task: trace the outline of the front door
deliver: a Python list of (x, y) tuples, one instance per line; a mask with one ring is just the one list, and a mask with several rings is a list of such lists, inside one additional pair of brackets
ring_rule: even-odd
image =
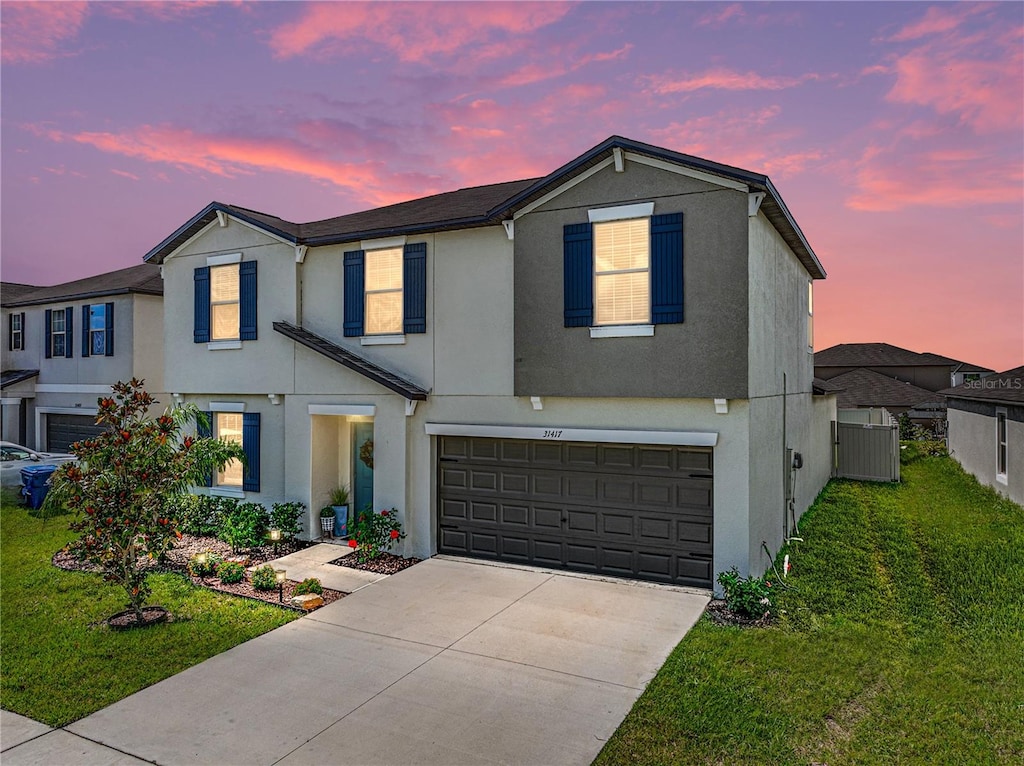
[(373, 422), (358, 422), (353, 424), (353, 469), (352, 498), (353, 518), (369, 504), (372, 509), (373, 501)]

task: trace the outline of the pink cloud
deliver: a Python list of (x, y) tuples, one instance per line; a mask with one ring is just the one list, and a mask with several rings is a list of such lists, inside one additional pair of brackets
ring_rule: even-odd
[(719, 27), (734, 19), (741, 19), (746, 15), (740, 3), (733, 3), (723, 8), (710, 11), (704, 15), (696, 22), (698, 26), (710, 26)]
[(47, 61), (61, 55), (61, 46), (77, 36), (89, 12), (88, 4), (84, 2), (45, 3), (41, 2), (16, 2), (4, 4), (0, 25), (2, 29), (3, 44), (0, 58), (7, 64), (35, 64)]
[(948, 208), (997, 204), (1021, 204), (1023, 175), (1020, 167), (1008, 168), (1003, 158), (983, 154), (977, 151), (936, 149), (917, 153), (909, 152), (902, 148), (884, 149), (874, 145), (867, 148), (855, 173), (856, 192), (846, 200), (847, 207), (861, 211), (888, 212), (921, 206)]
[(655, 75), (644, 78), (653, 92), (660, 95), (682, 92), (690, 92), (706, 88), (713, 89), (742, 91), (743, 90), (779, 90), (795, 87), (808, 81), (821, 80), (821, 75), (810, 73), (797, 77), (777, 76), (763, 76), (755, 72), (743, 73), (723, 68), (715, 68), (699, 74), (685, 75)]
[(500, 2), (476, 4), (471, 7), (460, 3), (315, 3), (302, 6), (303, 12), (299, 19), (275, 30), (269, 44), (276, 58), (287, 58), (310, 53), (336, 52), (330, 46), (355, 41), (363, 51), (366, 47), (387, 50), (402, 61), (419, 62), (437, 56), (450, 56), (468, 48), (487, 45), (494, 36), (527, 35), (562, 19), (572, 6), (566, 3), (514, 3)]
[(227, 178), (264, 172), (276, 172), (296, 175), (333, 185), (372, 205), (385, 205), (442, 190), (438, 178), (419, 173), (391, 172), (382, 161), (349, 162), (333, 161), (321, 150), (303, 145), (291, 140), (205, 134), (172, 126), (145, 126), (123, 133), (97, 132), (64, 133), (43, 129), (36, 131), (55, 141), (70, 141), (94, 147), (102, 151), (155, 163), (171, 165), (183, 171), (196, 170)]
[(140, 181), (140, 177), (136, 175), (129, 172), (111, 168), (110, 171), (113, 174), (136, 181)]
[(565, 63), (568, 57), (562, 56), (558, 60), (532, 64), (523, 67), (498, 80), (497, 85), (501, 87), (508, 87), (521, 86), (562, 76), (568, 73), (576, 71), (594, 62), (603, 62), (622, 59), (626, 57), (633, 47), (630, 42), (618, 49), (613, 51), (574, 57), (570, 63)]
[(963, 22), (966, 15), (971, 12), (969, 6), (965, 12), (964, 6), (959, 6), (954, 10), (934, 6), (929, 8), (921, 19), (906, 25), (888, 39), (894, 42), (909, 41), (932, 35), (951, 31), (955, 29)]

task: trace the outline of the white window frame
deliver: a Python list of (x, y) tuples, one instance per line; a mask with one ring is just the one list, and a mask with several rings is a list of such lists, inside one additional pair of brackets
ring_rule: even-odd
[[(68, 339), (67, 332), (66, 313), (64, 309), (51, 310), (50, 327), (50, 353), (52, 358), (62, 358), (66, 356)], [(59, 336), (63, 341), (63, 347), (58, 354), (56, 350), (56, 342)], [(61, 331), (57, 331), (54, 327), (59, 317), (62, 327)]]
[[(24, 331), (22, 313), (18, 312), (13, 312), (9, 314), (11, 326), (11, 350), (24, 350)], [(15, 327), (15, 321), (17, 321), (17, 327)]]
[[(244, 423), (242, 416), (244, 409), (244, 403), (216, 402), (210, 402), (211, 418), (210, 430), (213, 438), (220, 439), (219, 416), (224, 415), (238, 416), (240, 434), (238, 444), (244, 446)], [(210, 494), (229, 497), (244, 498), (244, 465), (239, 462), (243, 472), (238, 484), (221, 483), (222, 471), (215, 471), (211, 477)]]
[[(232, 263), (218, 263), (210, 266), (210, 344), (240, 343), (240, 323), (241, 295), (240, 262)], [(232, 300), (214, 300), (214, 271), (220, 269), (232, 269), (236, 272), (239, 288), (237, 297)], [(216, 328), (215, 313), (215, 308), (219, 306), (237, 305), (239, 319), (234, 328), (234, 335), (230, 337), (215, 337)]]
[(807, 347), (809, 352), (813, 354), (814, 342), (813, 298), (813, 280), (808, 280), (807, 303)]
[(996, 408), (996, 481), (1002, 484), (1008, 484), (1008, 423), (1007, 410), (1004, 408)]
[[(404, 248), (401, 244), (388, 247), (378, 247), (368, 250), (364, 250), (364, 274), (369, 273), (369, 262), (372, 256), (379, 255), (384, 252), (395, 251), (399, 252), (399, 275), (401, 283), (400, 288), (369, 289), (368, 282), (364, 276), (364, 302), (363, 323), (364, 331), (361, 345), (399, 345), (405, 343), (404, 332)], [(398, 293), (402, 309), (397, 329), (388, 329), (382, 332), (373, 333), (369, 332), (369, 318), (368, 314), (370, 307), (369, 296), (374, 295), (381, 295), (389, 293)]]
[[(102, 303), (98, 304), (89, 304), (88, 318), (89, 322), (89, 326), (87, 332), (89, 346), (88, 351), (91, 356), (105, 356), (106, 352), (106, 305)], [(98, 330), (92, 328), (93, 312), (97, 308), (101, 310), (104, 321), (104, 326)], [(93, 342), (94, 334), (99, 334), (103, 340), (103, 350), (97, 353)]]
[[(651, 320), (651, 298), (652, 294), (650, 254), (650, 217), (641, 217), (631, 218), (609, 218), (593, 222), (593, 265), (592, 269), (593, 289), (593, 324), (591, 328), (591, 337), (620, 337), (653, 334), (653, 324)], [(648, 313), (646, 320), (640, 320), (629, 322), (616, 322), (602, 323), (598, 322), (599, 305), (598, 294), (598, 276), (621, 275), (623, 274), (646, 274)], [(643, 268), (615, 269), (598, 271), (597, 244), (597, 226), (620, 223), (647, 220), (647, 236), (646, 247), (647, 265)], [(636, 332), (633, 328), (642, 328), (642, 332)], [(645, 331), (650, 327), (650, 332)]]

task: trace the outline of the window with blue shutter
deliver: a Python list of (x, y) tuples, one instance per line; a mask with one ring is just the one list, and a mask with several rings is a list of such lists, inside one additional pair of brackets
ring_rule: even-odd
[(242, 446), (246, 459), (243, 477), (243, 490), (256, 492), (260, 492), (260, 413), (243, 413), (243, 427)]
[(662, 214), (651, 217), (651, 247), (650, 258), (651, 280), (651, 320), (653, 324), (679, 323), (683, 322), (683, 213)]
[(403, 252), (403, 327), (404, 333), (426, 333), (426, 242), (405, 245)]
[(239, 277), (240, 281), (239, 292), (240, 305), (239, 310), (239, 338), (244, 341), (257, 339), (257, 262), (253, 260), (239, 263)]
[(363, 336), (364, 306), (364, 250), (344, 252), (343, 267), (343, 300), (344, 304), (343, 333), (345, 337)]
[(210, 339), (210, 270), (208, 266), (194, 269), (194, 343), (208, 343)]
[(104, 325), (105, 347), (105, 356), (114, 356), (114, 305), (111, 301), (105, 304), (105, 321)]
[(591, 325), (593, 316), (593, 275), (592, 228), (590, 223), (565, 225), (563, 231), (564, 311), (564, 327), (587, 327)]
[(66, 358), (73, 358), (73, 322), (74, 312), (72, 307), (67, 307), (65, 310), (65, 321), (66, 329), (65, 342), (66, 340), (65, 355)]
[[(201, 415), (205, 417), (197, 417), (197, 435), (201, 438), (210, 438), (212, 435), (213, 411), (202, 411)], [(205, 486), (212, 486), (212, 473), (207, 473), (204, 482)]]
[(90, 357), (90, 323), (91, 307), (88, 305), (82, 305), (82, 336), (81, 357)]
[(44, 356), (48, 359), (52, 357), (52, 310), (46, 308), (44, 319)]

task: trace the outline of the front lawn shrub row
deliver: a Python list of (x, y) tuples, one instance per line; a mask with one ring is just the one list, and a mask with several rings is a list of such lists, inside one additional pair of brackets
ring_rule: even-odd
[(222, 583), (227, 584), (233, 584), (241, 582), (244, 576), (244, 568), (242, 564), (234, 561), (224, 561), (217, 568), (217, 574)]
[(274, 590), (277, 586), (274, 569), (270, 564), (265, 564), (255, 569), (252, 574), (251, 579), (252, 586), (257, 590), (264, 591)]
[(269, 512), (261, 503), (241, 502), (236, 499), (207, 495), (187, 495), (178, 496), (170, 505), (171, 513), (177, 518), (180, 532), (196, 536), (215, 537), (227, 543), (237, 552), (260, 546), (265, 542), (268, 530), (272, 528), (281, 529), (282, 541), (292, 540), (300, 531), (299, 521), (305, 510), (305, 505), (300, 502), (275, 503)]

